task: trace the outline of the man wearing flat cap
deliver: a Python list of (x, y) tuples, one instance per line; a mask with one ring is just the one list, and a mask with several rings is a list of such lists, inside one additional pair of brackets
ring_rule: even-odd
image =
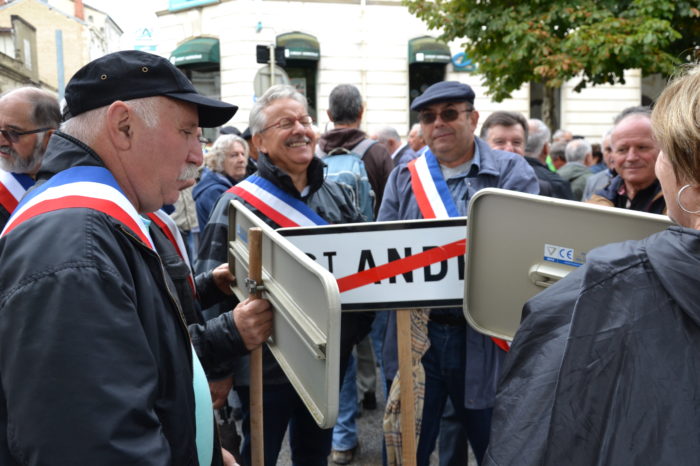
[[(65, 92), (64, 123), (51, 138), (34, 187), (18, 205), (0, 237), (0, 392), (0, 465), (208, 465), (222, 463), (212, 417), (211, 400), (203, 370), (191, 346), (180, 306), (142, 215), (174, 202), (181, 188), (192, 185), (202, 157), (196, 128), (221, 125), (232, 117), (237, 107), (200, 96), (185, 76), (164, 58), (134, 50), (109, 54), (86, 65), (69, 82)], [(269, 312), (269, 304), (262, 300), (243, 302), (234, 312), (247, 316)]]
[[(481, 188), (494, 187), (536, 194), (539, 190), (537, 177), (523, 158), (513, 153), (490, 149), (486, 143), (473, 135), (480, 116), (474, 107), (475, 94), (469, 85), (457, 82), (440, 82), (431, 86), (411, 104), (411, 109), (419, 112), (419, 119), (428, 148), (420, 157), (398, 167), (390, 174), (378, 216), (378, 221), (457, 217), (466, 215), (469, 201)], [(427, 464), (439, 433), (439, 423), (448, 395), (465, 430), (476, 457), (480, 463), (488, 443), (491, 415), (500, 363), (507, 348), (505, 342), (492, 340), (469, 327), (460, 308), (412, 311), (411, 320), (414, 350), (422, 353), (423, 380), (418, 380), (419, 387), (424, 384), (424, 397), (416, 390), (419, 404), (415, 414), (421, 418), (417, 454), (417, 464)], [(394, 382), (385, 417), (385, 436), (390, 465), (401, 455), (399, 428), (398, 386)], [(385, 370), (389, 378), (396, 373), (396, 352), (395, 318), (392, 314), (385, 347)]]

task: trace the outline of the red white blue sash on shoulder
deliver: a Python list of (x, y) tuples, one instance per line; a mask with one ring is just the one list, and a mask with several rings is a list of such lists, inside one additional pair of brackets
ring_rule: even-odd
[(411, 184), (414, 195), (420, 210), (425, 219), (442, 219), (452, 217), (458, 217), (459, 213), (450, 193), (449, 189), (440, 169), (439, 163), (437, 159), (431, 151), (428, 150), (419, 157), (413, 160), (408, 163), (408, 168), (411, 174)]
[[(408, 168), (411, 174), (411, 184), (413, 192), (420, 210), (425, 219), (440, 219), (460, 216), (443, 176), (437, 159), (431, 151), (427, 150), (419, 157), (408, 163)], [(506, 352), (511, 347), (507, 341), (492, 337), (492, 341), (500, 348)]]
[(10, 215), (14, 211), (27, 190), (34, 184), (34, 180), (29, 176), (25, 174), (17, 174), (5, 171), (0, 169), (0, 203)]
[(25, 221), (44, 213), (69, 208), (86, 208), (96, 210), (104, 213), (124, 224), (127, 228), (147, 246), (154, 250), (153, 243), (146, 227), (136, 210), (123, 193), (112, 175), (105, 167), (79, 166), (63, 171), (55, 175), (49, 180), (26, 195), (19, 204), (2, 232), (1, 236), (9, 234), (12, 230)]
[(188, 278), (188, 282), (193, 292), (194, 296), (197, 296), (196, 289), (192, 273), (190, 262), (184, 242), (180, 232), (175, 222), (166, 212), (160, 209), (158, 211), (147, 214), (147, 216), (163, 233), (186, 264), (190, 272)]
[(235, 194), (253, 206), (281, 227), (291, 227), (325, 225), (329, 223), (300, 200), (293, 197), (279, 188), (269, 181), (256, 175), (252, 175), (229, 189), (228, 192)]

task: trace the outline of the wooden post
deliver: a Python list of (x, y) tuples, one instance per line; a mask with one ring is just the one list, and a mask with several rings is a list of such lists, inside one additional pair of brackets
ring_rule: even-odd
[[(251, 351), (250, 358), (250, 420), (251, 450), (251, 466), (264, 466), (263, 393), (262, 366), (262, 346)], [(257, 287), (262, 285), (262, 230), (257, 227), (249, 228), (249, 277)], [(249, 297), (256, 298), (261, 298), (261, 291), (250, 289)]]
[(402, 447), (402, 466), (416, 466), (416, 443), (415, 412), (415, 401), (413, 389), (413, 370), (411, 340), (411, 310), (396, 310), (398, 356), (400, 384), (400, 416)]

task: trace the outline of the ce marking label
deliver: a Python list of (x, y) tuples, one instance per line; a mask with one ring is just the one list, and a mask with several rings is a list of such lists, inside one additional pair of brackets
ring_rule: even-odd
[(574, 249), (557, 246), (553, 245), (545, 244), (545, 257), (548, 258), (560, 260), (574, 260)]

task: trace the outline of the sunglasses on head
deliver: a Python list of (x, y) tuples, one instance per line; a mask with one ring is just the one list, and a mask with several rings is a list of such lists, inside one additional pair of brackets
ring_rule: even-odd
[(440, 113), (427, 111), (425, 112), (420, 112), (418, 116), (418, 120), (422, 123), (427, 124), (431, 124), (435, 122), (438, 115), (443, 122), (449, 122), (454, 121), (458, 118), (460, 113), (470, 113), (473, 109), (468, 109), (460, 110), (452, 108), (448, 108), (438, 112)]
[(21, 136), (38, 133), (46, 131), (53, 129), (49, 127), (44, 127), (46, 128), (41, 128), (33, 130), (25, 131), (19, 131), (11, 129), (0, 129), (0, 133), (4, 138), (12, 143), (17, 143)]

